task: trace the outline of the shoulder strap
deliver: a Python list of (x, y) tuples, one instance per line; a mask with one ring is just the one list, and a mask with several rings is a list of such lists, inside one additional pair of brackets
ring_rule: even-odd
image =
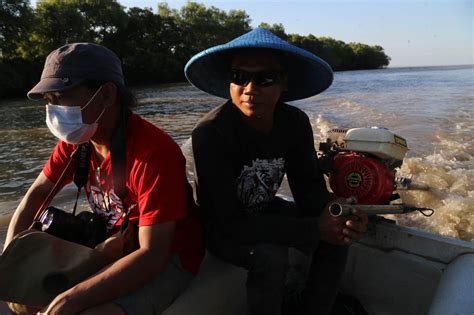
[(77, 148), (75, 153), (73, 156), (76, 163), (76, 167), (73, 180), (77, 187), (78, 188), (72, 214), (75, 215), (78, 201), (80, 193), (82, 188), (87, 182), (89, 174), (89, 167), (91, 154), (91, 150), (90, 143), (86, 142), (87, 143), (80, 144)]
[[(119, 122), (112, 136), (111, 143), (111, 152), (112, 172), (114, 184), (114, 192), (121, 200), (124, 206), (124, 200), (127, 194), (126, 184), (126, 130), (128, 119), (132, 112), (127, 108), (122, 108), (120, 115)], [(127, 209), (123, 216), (123, 221), (121, 227), (121, 233), (124, 233), (128, 226), (129, 220), (130, 209)]]
[[(65, 175), (73, 160), (77, 160), (75, 158), (77, 154), (78, 150), (78, 148), (76, 148), (71, 154), (66, 165), (61, 174), (59, 178), (56, 182), (51, 190), (43, 201), (41, 205), (36, 212), (33, 222), (38, 221), (39, 217), (45, 208), (46, 209), (50, 202), (58, 191), (61, 183), (64, 178)], [(76, 203), (77, 205), (77, 201), (76, 199)]]
[(75, 160), (76, 167), (73, 180), (79, 190), (87, 183), (89, 171), (89, 167), (91, 154), (91, 150), (90, 143), (86, 142), (87, 143), (80, 144), (77, 148), (77, 150), (73, 156)]
[(119, 122), (113, 133), (111, 140), (111, 154), (112, 172), (114, 184), (114, 191), (117, 196), (123, 201), (127, 195), (127, 191), (125, 186), (126, 178), (126, 131), (128, 119), (131, 114), (130, 110), (123, 108), (120, 113)]

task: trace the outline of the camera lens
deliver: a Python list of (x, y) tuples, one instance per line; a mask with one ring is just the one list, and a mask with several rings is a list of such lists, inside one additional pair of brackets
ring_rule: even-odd
[(44, 231), (48, 230), (53, 221), (53, 213), (50, 211), (47, 210), (43, 212), (44, 213), (40, 216), (39, 220), (42, 224), (41, 230)]
[(98, 215), (91, 212), (83, 211), (76, 216), (54, 207), (48, 207), (40, 216), (39, 221), (42, 225), (41, 230), (50, 234), (56, 236), (65, 240), (81, 244), (92, 248), (106, 239), (106, 223), (104, 219)]
[(40, 221), (42, 224), (42, 230), (50, 234), (72, 242), (80, 243), (83, 238), (82, 232), (84, 231), (84, 222), (71, 214), (61, 210), (54, 207), (48, 207), (40, 217)]

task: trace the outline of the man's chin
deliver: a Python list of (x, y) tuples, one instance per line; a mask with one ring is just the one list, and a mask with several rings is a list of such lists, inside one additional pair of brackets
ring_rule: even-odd
[(253, 112), (246, 113), (245, 116), (252, 119), (260, 119), (262, 116), (262, 114), (255, 111), (251, 111)]
[(239, 110), (244, 117), (251, 119), (260, 119), (264, 114), (257, 110), (256, 109), (254, 106), (250, 107), (246, 106), (244, 107), (240, 107)]

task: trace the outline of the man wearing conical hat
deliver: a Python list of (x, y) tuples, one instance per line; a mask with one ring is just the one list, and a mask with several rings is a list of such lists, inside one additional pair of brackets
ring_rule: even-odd
[[(195, 162), (197, 199), (202, 211), (207, 249), (218, 257), (248, 270), (247, 287), (248, 306), (251, 314), (281, 314), (285, 295), (285, 281), (288, 268), (288, 247), (295, 247), (312, 258), (306, 286), (302, 293), (302, 312), (306, 314), (326, 314), (330, 312), (345, 265), (347, 247), (366, 230), (367, 216), (356, 209), (350, 218), (334, 218), (329, 215), (327, 205), (331, 199), (318, 164), (310, 121), (304, 111), (283, 102), (306, 98), (320, 93), (329, 87), (334, 76), (329, 65), (318, 57), (286, 42), (262, 28), (258, 28), (226, 44), (210, 48), (194, 56), (185, 67), (185, 74), (193, 85), (210, 94), (229, 100), (204, 116), (192, 133), (193, 150)], [(286, 173), (294, 202), (285, 201), (275, 196)]]

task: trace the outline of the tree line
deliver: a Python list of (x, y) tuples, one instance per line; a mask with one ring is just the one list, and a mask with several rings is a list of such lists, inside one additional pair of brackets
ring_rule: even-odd
[[(155, 11), (150, 8), (126, 8), (115, 0), (38, 0), (36, 8), (32, 8), (29, 0), (0, 0), (0, 98), (12, 97), (22, 95), (37, 82), (40, 76), (44, 61), (48, 53), (66, 43), (79, 42), (94, 42), (110, 48), (121, 58), (128, 86), (147, 84), (178, 82), (184, 80), (183, 68), (191, 56), (209, 47), (226, 42), (251, 30), (249, 15), (243, 10), (224, 11), (212, 6), (208, 7), (199, 3), (189, 2), (179, 9), (172, 9), (165, 3), (158, 3)], [(328, 37), (317, 37), (311, 34), (306, 36), (295, 34), (286, 34), (283, 24), (273, 24), (261, 23), (260, 25), (286, 40), (317, 55), (327, 61), (335, 71), (346, 70), (375, 69), (387, 66), (390, 60), (381, 46), (371, 46), (360, 43), (348, 43)]]

